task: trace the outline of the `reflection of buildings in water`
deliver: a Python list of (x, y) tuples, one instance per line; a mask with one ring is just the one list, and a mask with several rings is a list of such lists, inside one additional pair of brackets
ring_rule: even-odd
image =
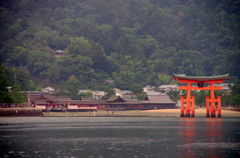
[(189, 118), (182, 118), (180, 122), (180, 132), (179, 130), (180, 138), (180, 144), (181, 142), (180, 149), (180, 157), (189, 158), (193, 158), (198, 156), (195, 153), (195, 148), (193, 146), (187, 145), (193, 143), (197, 142), (196, 141), (195, 134), (195, 119)]

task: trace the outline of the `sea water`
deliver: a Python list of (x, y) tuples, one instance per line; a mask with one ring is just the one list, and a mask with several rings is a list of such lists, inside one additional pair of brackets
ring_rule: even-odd
[(214, 157), (218, 158), (233, 157), (240, 157), (240, 118), (234, 118), (168, 118), (133, 117), (2, 117), (0, 120), (0, 157), (46, 157), (87, 158), (91, 157), (98, 158), (110, 158), (114, 157), (119, 158), (162, 158), (166, 157), (173, 158), (178, 157), (183, 158)]

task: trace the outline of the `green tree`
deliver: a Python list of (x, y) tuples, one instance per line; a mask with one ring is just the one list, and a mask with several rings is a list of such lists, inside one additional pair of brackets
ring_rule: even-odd
[(80, 98), (82, 97), (80, 96), (85, 96), (87, 95), (83, 92), (79, 94)]
[(240, 104), (240, 85), (234, 84), (232, 88), (231, 89), (231, 104), (234, 105), (239, 106)]
[(67, 83), (69, 85), (71, 86), (69, 87), (79, 87), (80, 82), (75, 75), (71, 75), (68, 80)]
[(231, 104), (231, 94), (228, 93), (230, 92), (224, 92), (221, 99), (222, 100), (222, 104), (225, 106), (227, 106)]
[(111, 88), (115, 88), (117, 86), (112, 82), (108, 83), (107, 82), (107, 87)]
[(147, 35), (145, 39), (145, 46), (144, 44), (145, 48), (145, 53), (147, 57), (149, 57), (159, 48), (157, 40), (152, 37), (151, 35)]
[(51, 64), (48, 70), (48, 75), (50, 79), (53, 83), (57, 83), (60, 79), (60, 73), (61, 71), (57, 63), (52, 63), (54, 64)]
[(0, 57), (1, 61), (0, 59), (1, 65), (2, 65), (6, 63), (8, 63), (8, 65), (10, 65), (14, 63), (14, 59), (10, 59), (13, 53), (13, 48), (16, 47), (16, 41), (12, 39), (5, 41), (3, 45), (0, 50)]
[(144, 100), (146, 98), (147, 94), (146, 92), (142, 92), (142, 93), (137, 95), (137, 100)]
[(7, 76), (4, 72), (4, 67), (2, 66), (0, 66), (0, 82), (1, 86), (0, 87), (0, 91), (3, 91), (8, 92), (8, 88), (7, 88), (9, 85), (8, 77)]
[(27, 53), (28, 55), (27, 49), (21, 46), (17, 46), (15, 47), (14, 47), (12, 52), (10, 53), (9, 51), (8, 55), (7, 62), (11, 63), (11, 65), (18, 66), (24, 66), (26, 65), (27, 57)]
[(30, 52), (28, 56), (27, 65), (29, 71), (31, 75), (38, 77), (40, 77), (44, 79), (48, 77), (48, 69), (53, 61), (54, 57), (50, 54), (41, 52), (42, 51), (34, 50)]
[(139, 84), (134, 84), (132, 87), (132, 92), (137, 95), (141, 94), (143, 91), (143, 89), (141, 85)]
[(101, 70), (106, 72), (110, 75), (114, 72), (118, 71), (120, 67), (120, 66), (113, 58), (103, 55), (96, 55), (92, 58), (94, 63), (93, 66), (93, 68), (98, 71), (102, 71)]
[(172, 91), (174, 90), (167, 92), (167, 95), (169, 95), (169, 98), (174, 101), (177, 101), (179, 99), (180, 91)]
[(178, 72), (184, 74), (188, 74), (186, 75), (192, 76), (196, 74), (195, 72), (196, 68), (194, 67), (195, 63), (194, 61), (190, 59), (187, 59), (181, 62), (181, 66), (178, 67)]
[(18, 24), (16, 23), (10, 26), (8, 31), (10, 31), (7, 33), (11, 34), (9, 35), (13, 37), (16, 36), (22, 31), (22, 27)]
[(9, 104), (13, 102), (13, 98), (12, 97), (9, 93), (8, 85), (9, 86), (8, 78), (5, 74), (4, 71), (4, 67), (2, 66), (0, 66), (0, 103), (7, 103)]
[(4, 91), (0, 91), (0, 104), (5, 103), (9, 105), (9, 104), (14, 102), (14, 100), (10, 94), (9, 96), (9, 93)]
[(13, 20), (13, 14), (12, 16), (11, 11), (6, 8), (5, 8), (1, 6), (0, 9), (0, 32), (1, 30), (0, 37), (0, 46), (1, 48), (8, 38), (8, 30), (10, 25), (12, 24)]
[(155, 81), (158, 86), (165, 84), (167, 85), (170, 84), (176, 84), (176, 82), (175, 81), (171, 79), (171, 76), (164, 74), (159, 74), (157, 80)]
[(25, 30), (30, 27), (30, 25), (28, 20), (25, 16), (24, 18), (19, 20), (18, 22), (22, 28), (24, 30)]
[(113, 89), (108, 87), (105, 87), (105, 91), (104, 89), (105, 95), (102, 99), (106, 99), (105, 100), (110, 98), (110, 97), (115, 95), (115, 93)]
[(15, 83), (14, 81), (15, 85), (19, 86), (20, 90), (26, 91), (28, 90), (32, 90), (28, 88), (30, 88), (30, 86), (33, 86), (30, 78), (30, 75), (26, 72), (18, 68), (14, 68), (13, 71), (14, 69)]
[(74, 37), (70, 38), (71, 42), (68, 48), (68, 52), (71, 54), (78, 55), (88, 55), (88, 54), (90, 51), (91, 46), (88, 40), (81, 36), (82, 37), (77, 38), (79, 37)]
[(20, 91), (20, 87), (18, 86), (13, 86), (11, 90), (10, 95), (13, 99), (13, 103), (16, 103), (17, 108), (19, 105), (20, 104), (28, 102), (27, 101), (27, 95), (25, 93), (21, 93)]
[(58, 36), (58, 35), (53, 38), (52, 44), (52, 48), (56, 50), (63, 50), (68, 46), (66, 45), (70, 44), (70, 38), (68, 34), (64, 34), (63, 36)]
[(70, 84), (71, 85), (68, 84), (66, 89), (67, 89), (68, 92), (72, 100), (80, 100), (80, 95), (78, 95), (78, 89), (74, 86)]
[(170, 60), (166, 60), (158, 59), (157, 61), (156, 59), (156, 64), (154, 66), (154, 71), (158, 73), (160, 73), (169, 74), (170, 66), (171, 68), (172, 62)]
[(114, 50), (114, 42), (111, 37), (108, 37), (106, 41), (104, 41), (103, 47), (106, 54), (109, 55), (110, 55), (110, 52), (111, 54)]
[(125, 46), (125, 41), (121, 36), (117, 41), (114, 46), (115, 46), (115, 51), (120, 54), (125, 54), (126, 53)]
[(92, 97), (93, 95), (92, 91), (86, 91), (85, 93), (85, 97), (86, 96)]
[(200, 92), (198, 92), (195, 100), (195, 103), (198, 104), (204, 105), (206, 102), (206, 98), (205, 97), (206, 95), (204, 90), (200, 90)]

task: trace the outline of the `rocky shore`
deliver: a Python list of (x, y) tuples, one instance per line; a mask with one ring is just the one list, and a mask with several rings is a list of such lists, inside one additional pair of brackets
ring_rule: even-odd
[(35, 117), (35, 116), (39, 117), (44, 116), (41, 109), (33, 108), (0, 108), (0, 117), (19, 117), (21, 116), (26, 117), (30, 116), (31, 117)]

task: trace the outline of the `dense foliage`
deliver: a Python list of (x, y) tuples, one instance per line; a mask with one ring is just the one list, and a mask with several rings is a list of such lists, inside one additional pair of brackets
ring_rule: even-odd
[[(2, 103), (8, 104), (5, 106), (10, 106), (11, 103), (15, 103), (17, 107), (19, 104), (26, 103), (27, 101), (27, 96), (25, 93), (21, 92), (20, 91), (20, 87), (23, 85), (25, 85), (25, 80), (22, 85), (17, 82), (22, 79), (21, 77), (17, 76), (13, 79), (9, 78), (9, 75), (6, 73), (9, 71), (4, 71), (4, 69), (1, 65), (0, 70), (0, 105), (3, 106), (4, 106)], [(13, 83), (15, 82), (16, 84)], [(27, 79), (26, 81), (28, 81)]]
[[(131, 89), (134, 84), (159, 86), (163, 84), (172, 84), (173, 82), (170, 78), (171, 73), (183, 73), (189, 75), (214, 75), (230, 73), (230, 82), (236, 83), (240, 81), (240, 51), (239, 47), (240, 41), (240, 0), (97, 0), (1, 0), (0, 5), (0, 65), (26, 71), (21, 82), (30, 76), (34, 83), (44, 86), (66, 87), (74, 93), (79, 88), (87, 88), (95, 90), (103, 90), (107, 87), (116, 87), (122, 89)], [(58, 58), (52, 54), (57, 50), (63, 50), (66, 56)], [(30, 83), (25, 83), (19, 87), (23, 90), (29, 90), (35, 86), (27, 87)], [(110, 85), (103, 85), (102, 82), (107, 79), (112, 79), (116, 81)]]

